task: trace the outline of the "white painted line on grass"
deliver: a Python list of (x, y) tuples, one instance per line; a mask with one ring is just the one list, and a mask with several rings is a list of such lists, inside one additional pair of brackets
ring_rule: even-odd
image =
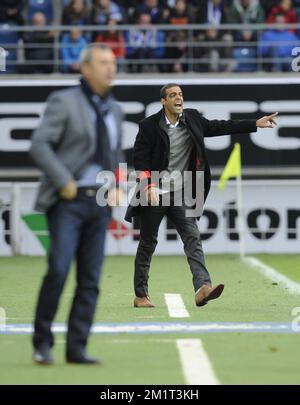
[(275, 282), (277, 282), (282, 286), (286, 287), (290, 293), (295, 294), (300, 294), (300, 284), (279, 273), (278, 271), (271, 267), (265, 264), (257, 258), (248, 256), (250, 257), (244, 257), (243, 261), (247, 264), (257, 269), (266, 277), (270, 279)]
[(176, 340), (177, 349), (178, 349), (185, 379), (188, 385), (219, 385), (219, 382), (215, 374), (209, 359), (203, 347), (202, 341), (199, 339), (180, 339)]
[[(104, 324), (94, 324), (92, 328), (92, 333), (99, 334), (152, 334), (185, 333), (234, 333), (238, 332), (253, 333), (283, 333), (288, 334), (297, 332), (292, 327), (292, 322), (264, 322), (244, 323), (216, 322), (218, 323), (202, 322), (198, 323), (186, 322), (159, 322), (153, 323), (143, 322), (141, 323), (116, 323), (112, 324), (108, 323)], [(0, 330), (0, 334), (29, 334), (33, 332), (33, 324), (6, 324), (5, 328)], [(52, 332), (58, 334), (67, 332), (67, 324), (54, 323), (52, 327)]]
[(180, 294), (173, 294), (165, 293), (164, 296), (166, 304), (168, 309), (169, 315), (172, 318), (185, 318), (190, 317), (190, 315), (186, 308), (184, 303)]
[(0, 329), (4, 330), (6, 325), (6, 313), (4, 309), (5, 308), (0, 307)]

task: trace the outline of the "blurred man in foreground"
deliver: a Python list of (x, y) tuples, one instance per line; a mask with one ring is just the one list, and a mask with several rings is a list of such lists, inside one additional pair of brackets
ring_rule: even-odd
[[(96, 306), (99, 291), (98, 284), (104, 256), (104, 248), (107, 224), (110, 218), (110, 210), (108, 206), (99, 206), (96, 201), (96, 195), (101, 185), (96, 184), (96, 175), (103, 170), (114, 170), (120, 161), (122, 112), (112, 96), (110, 91), (116, 72), (116, 63), (114, 55), (110, 48), (102, 44), (92, 44), (83, 50), (80, 59), (82, 78), (79, 86), (53, 93), (49, 98), (47, 107), (40, 126), (34, 133), (30, 153), (37, 166), (42, 170), (43, 176), (36, 203), (36, 209), (46, 212), (51, 243), (48, 259), (48, 269), (42, 284), (36, 308), (33, 339), (34, 351), (33, 360), (40, 364), (53, 364), (51, 349), (54, 343), (54, 337), (51, 331), (51, 325), (57, 311), (59, 301), (73, 258), (76, 258), (76, 278), (77, 284), (69, 317), (66, 344), (66, 359), (68, 363), (99, 364), (100, 360), (87, 356), (86, 348)], [(111, 196), (115, 195), (115, 190), (110, 189)]]

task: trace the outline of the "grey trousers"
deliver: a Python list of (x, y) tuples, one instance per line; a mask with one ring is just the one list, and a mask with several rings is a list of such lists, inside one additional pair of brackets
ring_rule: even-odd
[(135, 293), (137, 297), (143, 297), (148, 295), (148, 283), (151, 260), (157, 244), (157, 237), (160, 224), (165, 215), (172, 221), (184, 244), (184, 248), (193, 278), (193, 284), (195, 292), (204, 284), (211, 284), (210, 276), (206, 267), (200, 234), (195, 217), (186, 217), (185, 212), (187, 208), (184, 206), (178, 206), (174, 205), (174, 199), (171, 192), (170, 206), (149, 206), (141, 207), (140, 224), (140, 239), (135, 260), (134, 285)]

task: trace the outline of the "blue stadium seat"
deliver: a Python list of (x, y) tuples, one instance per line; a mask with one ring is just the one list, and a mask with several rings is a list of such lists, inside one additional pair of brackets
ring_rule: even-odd
[(251, 61), (248, 59), (256, 59), (257, 55), (256, 50), (257, 49), (244, 47), (245, 48), (234, 48), (233, 51), (233, 55), (232, 53), (233, 58), (236, 63), (236, 66), (234, 70), (236, 72), (253, 72), (257, 70), (257, 62), (255, 61)]
[(31, 21), (33, 14), (37, 12), (41, 12), (45, 14), (48, 23), (51, 23), (53, 19), (54, 15), (53, 10), (53, 5), (52, 0), (29, 0), (28, 3), (28, 15), (27, 17), (28, 21)]
[(19, 35), (18, 37), (18, 32), (8, 30), (8, 28), (12, 26), (11, 25), (5, 24), (1, 24), (0, 27), (0, 46), (5, 49), (6, 53), (6, 72), (0, 72), (3, 73), (15, 73), (16, 71), (17, 51), (18, 43)]

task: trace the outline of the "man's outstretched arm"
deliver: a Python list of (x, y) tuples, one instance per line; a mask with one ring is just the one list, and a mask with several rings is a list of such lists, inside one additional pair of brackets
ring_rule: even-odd
[(258, 128), (274, 128), (277, 124), (275, 118), (278, 114), (278, 112), (269, 115), (261, 118), (257, 120), (208, 120), (201, 116), (201, 122), (204, 129), (204, 136), (209, 137), (225, 135), (229, 135), (243, 133), (249, 133), (256, 132)]

